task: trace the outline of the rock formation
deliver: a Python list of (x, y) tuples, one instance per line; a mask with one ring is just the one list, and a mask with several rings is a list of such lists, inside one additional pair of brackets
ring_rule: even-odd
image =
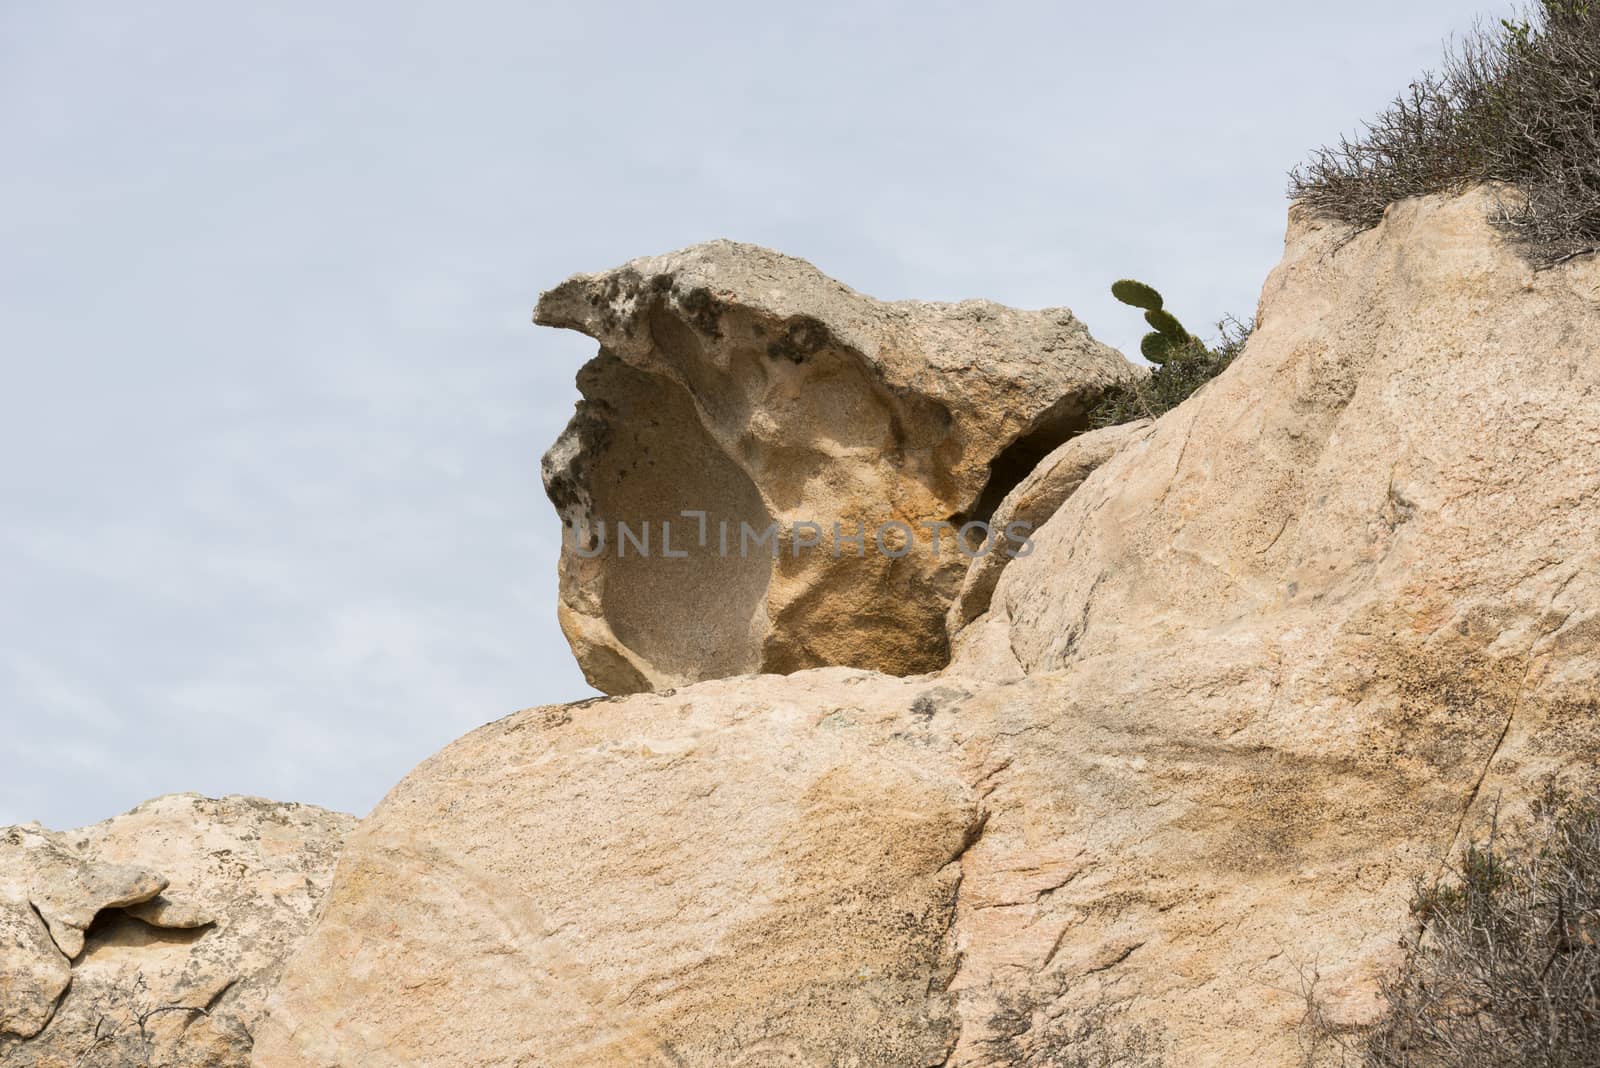
[(233, 797), (217, 800), (177, 794), (146, 803), (121, 816), (73, 832), (52, 832), (35, 825), (0, 828), (0, 1062), (10, 1068), (103, 1068), (155, 1064), (176, 1068), (241, 1068), (249, 1064), (252, 1034), (284, 959), (302, 935), (332, 876), (334, 859), (355, 819), (309, 806)]
[[(1108, 386), (1141, 373), (1062, 308), (1027, 313), (980, 300), (949, 304), (876, 301), (831, 280), (803, 261), (753, 246), (718, 241), (569, 280), (540, 298), (535, 321), (582, 331), (601, 342), (600, 354), (580, 371), (578, 412), (543, 462), (546, 487), (567, 528), (561, 567), (560, 622), (590, 683), (609, 694), (634, 692), (753, 672), (847, 665), (905, 675), (940, 668), (947, 659), (942, 620), (967, 566), (953, 529), (987, 517), (1001, 498), (1045, 453), (1084, 427), (1087, 411)], [(943, 539), (942, 554), (914, 550), (896, 558), (870, 544), (885, 523), (900, 523), (889, 538)], [(843, 536), (865, 531), (866, 547), (834, 543), (836, 522)], [(624, 539), (619, 523), (655, 539), (648, 547)], [(774, 540), (754, 540), (775, 524)]]
[[(323, 914), (286, 969), (256, 1049), (260, 1068), (345, 1065), (1042, 1065), (1097, 1051), (1111, 1064), (1163, 1049), (1182, 1065), (1299, 1064), (1308, 993), (1335, 1024), (1358, 1024), (1378, 1011), (1377, 980), (1395, 965), (1415, 879), (1432, 876), (1493, 809), (1508, 820), (1548, 779), (1592, 787), (1600, 754), (1600, 298), (1600, 266), (1591, 257), (1536, 274), (1489, 228), (1484, 194), (1403, 202), (1362, 235), (1294, 211), (1283, 261), (1264, 286), (1257, 333), (1228, 372), (1156, 423), (1062, 451), (1002, 508), (1049, 515), (1029, 555), (972, 574), (951, 619), (956, 657), (941, 673), (911, 679), (834, 667), (521, 712), (469, 735), (414, 770), (352, 837)], [(540, 316), (594, 330), (607, 349), (586, 375), (589, 400), (550, 483), (569, 519), (644, 512), (674, 461), (628, 444), (627, 500), (594, 499), (605, 431), (650, 411), (722, 466), (757, 516), (777, 515), (763, 495), (830, 481), (775, 476), (782, 438), (740, 438), (728, 428), (825, 425), (791, 413), (816, 394), (689, 385), (700, 375), (764, 383), (786, 362), (751, 346), (794, 338), (776, 325), (826, 322), (826, 340), (802, 346), (857, 382), (905, 351), (937, 362), (939, 346), (889, 344), (821, 302), (870, 309), (847, 291), (794, 289), (775, 258), (769, 285), (717, 283), (715, 248), (557, 289)], [(813, 649), (775, 665), (760, 636), (791, 633), (759, 617), (768, 589), (729, 628), (741, 653), (711, 668), (668, 656), (632, 631), (623, 641), (581, 628), (617, 617), (567, 604), (567, 625), (592, 673), (605, 648), (638, 674), (626, 685), (831, 659)], [(949, 464), (951, 514), (989, 483), (959, 449)], [(847, 393), (872, 399), (880, 423), (920, 394), (896, 383)], [(939, 479), (897, 481), (867, 462), (829, 500), (851, 501), (850, 483), (931, 488)], [(780, 567), (767, 578), (695, 578), (715, 591), (788, 588)], [(680, 384), (681, 396), (637, 376), (646, 364)], [(723, 301), (728, 292), (763, 294), (762, 313)], [(922, 416), (899, 415), (909, 440), (926, 441)], [(634, 625), (676, 627), (676, 615), (642, 612)]]

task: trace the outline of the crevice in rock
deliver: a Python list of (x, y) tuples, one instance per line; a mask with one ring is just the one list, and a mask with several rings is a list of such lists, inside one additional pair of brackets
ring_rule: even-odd
[(109, 908), (100, 911), (84, 932), (85, 944), (82, 956), (86, 957), (96, 950), (111, 945), (140, 947), (157, 944), (189, 945), (198, 941), (213, 929), (214, 923), (192, 927), (168, 927), (155, 925), (128, 913), (122, 908)]
[(1509, 712), (1494, 744), (1467, 796), (1458, 818), (1441, 865), (1448, 866), (1450, 857), (1454, 855), (1472, 810), (1490, 774), (1493, 765), (1510, 734), (1513, 725), (1522, 709), (1540, 643), (1550, 636), (1552, 629), (1534, 639), (1529, 647), (1520, 681)]
[(1088, 975), (1108, 970), (1126, 961), (1133, 953), (1144, 945), (1144, 941), (1139, 941), (1131, 944), (1122, 949), (1114, 956), (1102, 962), (1090, 966), (1085, 969), (1083, 974)]
[(62, 957), (70, 964), (73, 959), (58, 942), (50, 925), (37, 905), (31, 900), (27, 900), (27, 904), (29, 908), (35, 915), (50, 941), (51, 944)]
[[(203, 1006), (198, 1007), (197, 1011), (204, 1015), (209, 1015), (215, 1008), (224, 996), (238, 985), (239, 981), (238, 976), (230, 979), (206, 1000)], [(185, 1024), (187, 1028), (188, 1023), (192, 1023), (192, 1019)]]
[(1069, 395), (1060, 399), (1033, 421), (1032, 426), (999, 452), (990, 463), (988, 480), (973, 506), (952, 522), (987, 522), (1008, 494), (1038, 467), (1040, 462), (1062, 444), (1089, 429), (1088, 420), (1089, 405), (1082, 397)]
[(946, 1068), (959, 1047), (964, 1024), (959, 995), (951, 995), (951, 989), (959, 977), (965, 957), (955, 945), (955, 930), (960, 917), (961, 889), (965, 882), (964, 857), (982, 838), (991, 814), (986, 808), (979, 807), (975, 818), (968, 826), (962, 841), (946, 864), (957, 864), (957, 877), (951, 893), (948, 923), (942, 937), (950, 947), (954, 959), (938, 992), (949, 999), (948, 1008), (951, 1021), (951, 1030), (948, 1046), (942, 1059), (929, 1068)]
[[(66, 961), (69, 971), (67, 982), (54, 1000), (45, 1019), (33, 1035), (17, 1035), (18, 1042), (25, 1043), (46, 1033), (72, 989), (72, 958), (66, 956), (56, 941), (49, 925), (36, 905), (28, 900), (27, 905), (34, 914), (50, 942)], [(6, 1057), (0, 1057), (0, 1062), (6, 1061)]]

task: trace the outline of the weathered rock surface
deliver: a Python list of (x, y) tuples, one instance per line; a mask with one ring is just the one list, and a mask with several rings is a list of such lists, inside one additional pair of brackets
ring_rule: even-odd
[[(904, 675), (939, 668), (947, 659), (942, 620), (967, 565), (948, 532), (937, 556), (921, 523), (981, 520), (1040, 457), (1085, 425), (1085, 413), (1109, 385), (1143, 373), (1088, 333), (1066, 309), (1025, 312), (984, 301), (884, 303), (854, 292), (804, 262), (757, 247), (721, 241), (571, 279), (541, 297), (535, 316), (538, 323), (579, 330), (601, 341), (601, 353), (579, 373), (579, 411), (544, 460), (545, 485), (567, 528), (561, 567), (560, 622), (588, 679), (603, 692), (626, 693), (739, 674), (844, 664)], [(850, 535), (863, 523), (869, 539), (886, 522), (906, 523), (925, 545), (897, 559), (872, 550), (832, 552), (833, 523)], [(819, 523), (828, 538), (824, 549), (796, 547), (794, 523)], [(617, 523), (653, 531), (649, 555), (621, 544)], [(773, 549), (740, 543), (742, 523), (758, 534), (775, 522), (780, 533)], [(671, 524), (672, 549), (688, 556), (664, 558), (660, 524)], [(730, 529), (730, 551), (723, 555), (721, 523)]]
[(681, 696), (665, 693), (526, 712), (483, 728), (447, 748), (399, 785), (354, 835), (317, 939), (298, 956), (260, 1035), (256, 1065), (584, 1064), (776, 1064), (797, 1049), (815, 1064), (937, 1064), (956, 1029), (944, 991), (957, 965), (950, 939), (961, 853), (981, 826), (976, 793), (957, 776), (927, 761), (929, 737), (878, 694), (912, 685), (842, 668), (803, 674), (776, 689), (742, 680), (706, 683)]
[[(1028, 551), (1023, 543), (1048, 520), (1099, 466), (1130, 442), (1147, 434), (1152, 423), (1148, 419), (1096, 429), (1071, 439), (1047, 455), (999, 504), (990, 521), (997, 542), (990, 552), (973, 560), (966, 570), (960, 590), (947, 615), (946, 632), (953, 640), (971, 621), (986, 612), (1002, 571), (1011, 561)], [(1009, 535), (1014, 530), (1025, 537), (1017, 540)]]
[(53, 832), (31, 825), (0, 830), (0, 1064), (22, 1068), (88, 1068), (150, 1064), (187, 1068), (248, 1065), (252, 1035), (266, 995), (331, 879), (333, 863), (354, 818), (312, 807), (233, 796), (214, 801), (191, 794), (154, 799), (121, 816), (71, 832)]
[(0, 1037), (7, 1034), (30, 1036), (38, 1033), (48, 1021), (60, 996), (70, 982), (70, 964), (51, 939), (46, 925), (27, 899), (25, 891), (19, 892), (8, 888), (0, 903)]
[(1245, 354), (1197, 398), (1130, 437), (1054, 510), (1030, 555), (1010, 562), (947, 671), (914, 679), (840, 669), (704, 683), (683, 690), (527, 711), (473, 733), (415, 770), (354, 834), (322, 917), (287, 968), (256, 1051), (261, 1068), (313, 1065), (1046, 1065), (1099, 1050), (1108, 1063), (1143, 1043), (1184, 1065), (1299, 1065), (1308, 986), (1335, 1023), (1360, 1023), (1378, 1010), (1377, 980), (1396, 964), (1415, 878), (1431, 876), (1495, 806), (1507, 820), (1551, 778), (1592, 785), (1600, 765), (1600, 295), (1600, 264), (1577, 261), (1536, 275), (1498, 240), (1481, 195), (1398, 204), (1379, 229), (1355, 237), (1297, 213)]

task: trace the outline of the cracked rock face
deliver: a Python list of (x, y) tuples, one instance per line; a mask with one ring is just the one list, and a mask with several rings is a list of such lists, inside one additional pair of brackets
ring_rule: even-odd
[(1486, 223), (1491, 201), (1478, 195), (1408, 201), (1359, 237), (1297, 214), (1263, 297), (1260, 328), (1234, 366), (1189, 401), (1089, 463), (1069, 452), (1010, 504), (1051, 513), (1030, 554), (990, 577), (946, 671), (914, 679), (834, 667), (525, 711), (472, 733), (418, 767), (352, 836), (324, 912), (286, 969), (256, 1049), (260, 1068), (538, 1063), (552, 1068), (888, 1065), (1004, 1066), (1127, 1062), (1130, 1049), (1160, 1047), (1181, 1065), (1301, 1065), (1307, 982), (1334, 1025), (1367, 1023), (1381, 1007), (1377, 983), (1397, 965), (1416, 881), (1433, 877), (1492, 813), (1513, 822), (1550, 779), (1592, 789), (1600, 764), (1600, 262), (1532, 273)]
[[(542, 465), (547, 490), (566, 527), (561, 572), (560, 622), (590, 683), (608, 693), (636, 692), (731, 675), (847, 664), (901, 675), (936, 669), (947, 660), (942, 618), (967, 566), (951, 532), (941, 531), (942, 553), (933, 553), (931, 524), (982, 519), (1041, 455), (1084, 427), (1084, 415), (1109, 385), (1143, 373), (1098, 341), (1067, 310), (1022, 311), (983, 301), (944, 304), (876, 301), (827, 278), (806, 262), (750, 245), (718, 241), (569, 280), (541, 297), (534, 319), (592, 335), (602, 349), (577, 377), (583, 401)], [(833, 524), (846, 536), (892, 522), (906, 523), (920, 544), (899, 558), (845, 544), (834, 555)], [(624, 541), (619, 524), (652, 532), (648, 550)], [(827, 540), (821, 549), (803, 544), (815, 534), (794, 524), (817, 523)], [(775, 545), (753, 540), (776, 524)]]
[(25, 890), (20, 893), (8, 888), (0, 903), (0, 1049), (7, 1034), (30, 1037), (38, 1033), (49, 1019), (61, 994), (70, 982), (70, 964), (51, 938), (47, 927), (27, 898)]
[(35, 825), (0, 828), (0, 1061), (18, 1068), (97, 1068), (149, 1063), (185, 1068), (249, 1065), (252, 1031), (284, 958), (303, 932), (332, 875), (334, 861), (354, 818), (307, 806), (235, 797), (215, 800), (176, 794), (150, 801), (121, 816), (76, 831), (52, 832)]

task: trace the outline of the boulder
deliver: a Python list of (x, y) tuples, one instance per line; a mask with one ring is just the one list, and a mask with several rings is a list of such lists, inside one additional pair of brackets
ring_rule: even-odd
[[(986, 800), (991, 815), (968, 864), (996, 874), (993, 892), (976, 873), (963, 883), (963, 1031), (953, 1063), (975, 1063), (985, 1042), (1016, 992), (1015, 967), (1052, 929), (1044, 915), (1072, 921), (1054, 961), (1114, 935), (1140, 947), (1097, 983), (1051, 992), (1051, 965), (1038, 970), (1032, 999), (1042, 1020), (1106, 995), (1171, 1034), (1185, 1064), (1295, 1064), (1309, 996), (1337, 1026), (1369, 1021), (1381, 1005), (1377, 982), (1396, 965), (1416, 879), (1433, 879), (1494, 816), (1510, 822), (1548, 782), (1592, 790), (1600, 756), (1600, 468), (1600, 265), (1591, 260), (1537, 273), (1489, 225), (1495, 198), (1478, 192), (1396, 203), (1378, 228), (1359, 234), (1295, 209), (1283, 259), (1264, 285), (1256, 332), (1233, 367), (1092, 473), (1034, 537), (1035, 552), (1010, 564), (947, 674), (1010, 673), (1069, 685), (1046, 726), (1017, 706), (985, 733), (1028, 737)], [(1091, 867), (1069, 884), (1078, 909), (981, 908), (1040, 855), (1077, 839)]]
[(37, 1034), (49, 1020), (61, 995), (70, 981), (70, 963), (51, 938), (46, 925), (29, 901), (24, 887), (20, 893), (9, 888), (0, 899), (0, 1049), (7, 1035), (30, 1037)]
[(1245, 353), (1201, 394), (1128, 438), (1055, 507), (1029, 554), (1009, 562), (944, 672), (911, 679), (833, 667), (522, 712), (474, 733), (418, 767), (352, 836), (323, 914), (286, 968), (256, 1050), (261, 1068), (348, 1065), (726, 1066), (1127, 1064), (1302, 1065), (1308, 1008), (1340, 1028), (1373, 1020), (1411, 924), (1409, 900), (1492, 817), (1513, 822), (1548, 782), (1593, 789), (1600, 766), (1600, 390), (1600, 264), (1578, 261), (1535, 274), (1490, 228), (1485, 193), (1397, 204), (1377, 230), (1356, 235), (1297, 211)]
[[(543, 460), (544, 484), (565, 525), (559, 620), (590, 683), (608, 693), (628, 693), (741, 674), (843, 664), (906, 675), (936, 669), (947, 660), (942, 619), (968, 565), (953, 529), (984, 518), (1041, 456), (1085, 427), (1086, 413), (1108, 386), (1143, 373), (1099, 341), (1065, 308), (1023, 312), (982, 300), (948, 304), (874, 301), (825, 276), (808, 263), (754, 246), (718, 241), (567, 281), (540, 297), (534, 321), (584, 332), (600, 341), (600, 352), (577, 376), (583, 398), (570, 424)], [(866, 534), (863, 547), (836, 540), (836, 535)]]
[(166, 879), (143, 868), (92, 861), (69, 846), (66, 837), (33, 824), (6, 828), (0, 840), (0, 861), (8, 899), (25, 901), (37, 912), (55, 946), (66, 959), (76, 958), (83, 949), (85, 932), (101, 910), (133, 905), (154, 899), (169, 885)]
[(665, 692), (524, 712), (479, 730), (448, 747), (401, 783), (352, 837), (324, 922), (283, 980), (257, 1047), (257, 1068), (347, 1065), (703, 1065), (850, 1064), (888, 1068), (939, 1063), (956, 1030), (947, 990), (958, 960), (950, 937), (963, 852), (981, 828), (977, 793), (951, 770), (928, 760), (927, 715), (903, 715), (923, 688), (848, 669), (823, 669), (784, 679), (711, 681), (679, 694)]
[(249, 1064), (252, 1032), (285, 957), (304, 931), (332, 876), (333, 862), (354, 818), (316, 808), (235, 796), (216, 800), (176, 794), (148, 802), (121, 816), (71, 832), (50, 832), (36, 825), (0, 829), (0, 948), (0, 1063), (19, 1068), (90, 1068), (153, 1063), (180, 1068), (241, 1068)]

